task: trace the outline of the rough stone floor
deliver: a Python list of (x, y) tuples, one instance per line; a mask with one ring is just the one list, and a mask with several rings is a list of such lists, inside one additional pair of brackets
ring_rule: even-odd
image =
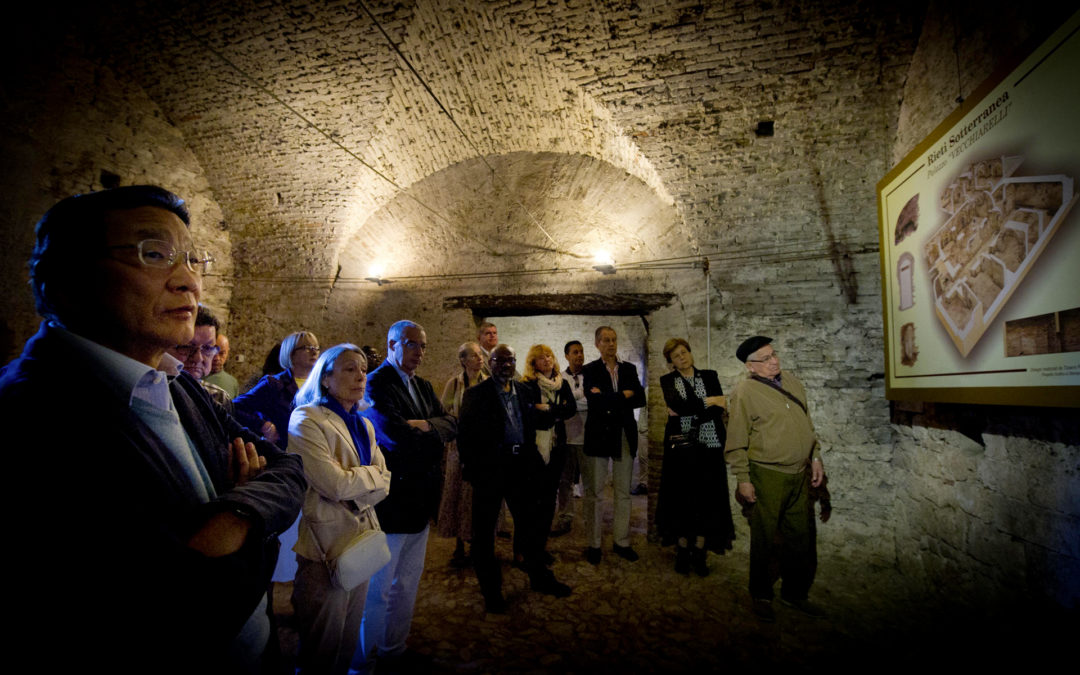
[[(1078, 635), (1075, 612), (1015, 616), (1004, 625), (999, 618), (973, 618), (971, 614), (944, 615), (908, 597), (895, 570), (853, 569), (844, 562), (822, 558), (810, 598), (827, 609), (827, 617), (815, 620), (775, 602), (777, 622), (763, 625), (752, 613), (746, 589), (749, 554), (745, 522), (737, 523), (740, 538), (734, 550), (723, 556), (709, 554), (709, 577), (683, 577), (673, 571), (674, 551), (646, 541), (646, 497), (633, 497), (632, 541), (642, 560), (629, 564), (610, 552), (610, 486), (602, 563), (596, 568), (583, 559), (584, 538), (580, 518), (580, 498), (573, 532), (549, 541), (556, 577), (574, 589), (570, 598), (556, 599), (529, 591), (527, 574), (511, 567), (511, 541), (498, 538), (496, 551), (503, 561), (504, 593), (511, 608), (506, 615), (486, 615), (472, 568), (457, 571), (448, 565), (455, 543), (431, 533), (409, 646), (431, 658), (434, 673), (479, 673), (715, 672), (734, 667), (794, 667), (800, 670), (845, 672), (870, 668), (891, 671), (900, 663), (916, 667), (994, 665), (1030, 654), (1032, 649), (1059, 651)], [(295, 656), (297, 637), (291, 626), (290, 584), (275, 584), (275, 603), (286, 673)]]

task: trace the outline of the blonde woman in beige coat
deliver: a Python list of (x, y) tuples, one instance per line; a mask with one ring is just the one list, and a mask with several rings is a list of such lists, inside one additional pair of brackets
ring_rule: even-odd
[(359, 416), (357, 404), (363, 399), (366, 382), (366, 357), (356, 345), (342, 344), (323, 351), (304, 386), (299, 390), (289, 424), (289, 452), (301, 455), (308, 483), (296, 547), (298, 567), (292, 599), (301, 642), (298, 663), (301, 673), (347, 673), (358, 639), (367, 589), (366, 582), (346, 592), (332, 582), (328, 565), (359, 532), (380, 528), (373, 506), (387, 496), (391, 479), (370, 422)]

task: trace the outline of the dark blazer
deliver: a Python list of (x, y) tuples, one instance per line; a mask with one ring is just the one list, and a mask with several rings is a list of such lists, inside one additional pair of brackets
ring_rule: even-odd
[[(457, 419), (445, 411), (431, 384), (418, 376), (413, 376), (420, 400), (419, 408), (410, 395), (397, 370), (387, 360), (370, 374), (367, 382), (366, 399), (370, 406), (363, 414), (375, 426), (378, 442), (392, 475), (389, 496), (375, 507), (382, 529), (389, 533), (420, 533), (437, 511), (442, 481), (441, 467), (444, 445), (457, 437)], [(426, 433), (407, 424), (409, 419), (424, 419), (431, 424), (432, 429)]]
[[(598, 359), (583, 366), (583, 379), (586, 398), (588, 402), (588, 413), (585, 423), (584, 455), (596, 457), (619, 457), (621, 453), (621, 432), (626, 434), (631, 456), (636, 456), (638, 439), (636, 422), (632, 410), (644, 406), (646, 402), (645, 392), (640, 382), (634, 364), (619, 360), (617, 370), (619, 386), (619, 392), (613, 389), (611, 377), (603, 361)], [(634, 394), (628, 399), (622, 394), (622, 390), (631, 390)], [(591, 393), (595, 386), (601, 393)]]
[[(466, 478), (471, 482), (475, 482), (496, 479), (505, 458), (501, 455), (506, 421), (506, 412), (499, 395), (498, 384), (494, 378), (490, 378), (465, 390), (459, 420), (458, 451)], [(534, 457), (538, 472), (543, 466), (542, 460), (536, 448), (536, 429), (541, 428), (550, 429), (556, 419), (551, 410), (541, 411), (534, 408), (535, 404), (540, 402), (539, 389), (515, 380), (511, 382), (522, 409), (524, 447), (518, 452), (525, 454), (528, 461)]]
[[(549, 429), (555, 426), (555, 446), (566, 445), (566, 434), (564, 421), (574, 416), (577, 411), (577, 406), (570, 383), (563, 379), (561, 388), (557, 393), (555, 401), (551, 405), (550, 411), (552, 419), (551, 423), (546, 426), (541, 425), (537, 429)], [(533, 391), (538, 403), (542, 400), (540, 386), (537, 380), (521, 381)]]
[[(666, 406), (676, 412), (678, 416), (668, 416), (665, 432), (665, 445), (671, 436), (681, 434), (680, 416), (699, 416), (698, 425), (711, 420), (716, 421), (716, 429), (719, 440), (723, 442), (726, 436), (723, 421), (723, 409), (715, 406), (706, 408), (703, 401), (692, 393), (684, 400), (675, 389), (676, 378), (681, 377), (677, 371), (672, 371), (660, 377), (660, 383)], [(695, 369), (695, 373), (702, 378), (707, 396), (724, 395), (716, 371)]]
[[(52, 632), (41, 629), (70, 611), (73, 600), (106, 610), (64, 634), (65, 645), (76, 653), (91, 653), (108, 644), (110, 668), (120, 673), (152, 663), (154, 670), (186, 670), (194, 664), (220, 662), (223, 653), (264, 594), (277, 557), (277, 536), (296, 519), (306, 485), (299, 457), (290, 456), (243, 427), (214, 402), (191, 376), (183, 373), (171, 381), (170, 390), (179, 417), (219, 496), (206, 505), (200, 502), (175, 456), (109, 383), (90, 370), (76, 368), (83, 356), (46, 325), (26, 344), (23, 354), (0, 373), (0, 418), (3, 430), (27, 430), (33, 441), (8, 445), (6, 468), (12, 478), (5, 491), (9, 514), (9, 561), (15, 605), (11, 610), (29, 633), (16, 642), (31, 651), (35, 639), (53, 640)], [(186, 547), (186, 542), (214, 512), (233, 511), (253, 525), (243, 549), (231, 555), (210, 559)], [(252, 443), (267, 460), (266, 470), (242, 486), (233, 485), (228, 475), (229, 443), (235, 436)]]
[(289, 435), (288, 431), (290, 416), (294, 407), (293, 402), (298, 388), (290, 368), (279, 373), (262, 377), (258, 383), (247, 392), (235, 398), (233, 402), (237, 418), (244, 424), (258, 433), (263, 423), (270, 420), (276, 428), (279, 436), (277, 444), (282, 450), (287, 449)]

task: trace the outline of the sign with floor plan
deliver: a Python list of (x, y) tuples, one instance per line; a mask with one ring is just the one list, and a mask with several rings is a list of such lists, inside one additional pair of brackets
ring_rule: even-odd
[(1080, 71), (1080, 12), (1016, 66), (991, 78), (878, 184), (887, 397), (891, 399), (1080, 407), (1080, 186), (1080, 87), (1076, 87), (1076, 73)]

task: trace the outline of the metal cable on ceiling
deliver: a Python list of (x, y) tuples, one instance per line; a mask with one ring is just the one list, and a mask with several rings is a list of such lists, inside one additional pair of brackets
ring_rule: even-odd
[[(847, 238), (842, 238), (835, 241), (812, 240), (808, 241), (782, 242), (768, 248), (753, 246), (710, 253), (614, 264), (615, 271), (640, 272), (712, 268), (723, 269), (715, 264), (772, 264), (830, 259), (838, 254), (837, 246), (842, 246), (844, 255), (857, 255), (879, 253), (878, 243), (866, 243)], [(587, 266), (525, 269), (401, 276), (389, 276), (379, 280), (383, 283), (492, 279), (592, 272), (594, 268)], [(307, 283), (317, 285), (364, 284), (371, 283), (370, 279), (358, 277), (245, 277), (241, 280), (245, 282), (278, 283)]]
[(359, 4), (393, 50), (417, 80), (462, 137), (472, 151), (486, 166), (495, 180), (505, 189), (514, 203), (551, 242), (557, 252), (569, 255), (576, 255), (561, 249), (556, 241), (531, 212), (514, 194), (509, 185), (495, 170), (488, 162), (484, 155), (457, 122), (455, 118), (434, 92), (423, 77), (411, 63), (364, 2), (360, 0)]
[[(457, 228), (457, 224), (437, 210), (424, 202), (394, 180), (366, 161), (336, 138), (329, 132), (310, 119), (232, 61), (222, 53), (197, 36), (188, 29), (189, 35), (206, 50), (236, 72), (253, 86), (283, 107), (305, 124), (373, 173), (396, 189), (398, 193), (413, 201), (437, 218), (453, 228)], [(489, 253), (496, 254), (494, 250), (481, 240), (471, 238), (486, 249)]]

